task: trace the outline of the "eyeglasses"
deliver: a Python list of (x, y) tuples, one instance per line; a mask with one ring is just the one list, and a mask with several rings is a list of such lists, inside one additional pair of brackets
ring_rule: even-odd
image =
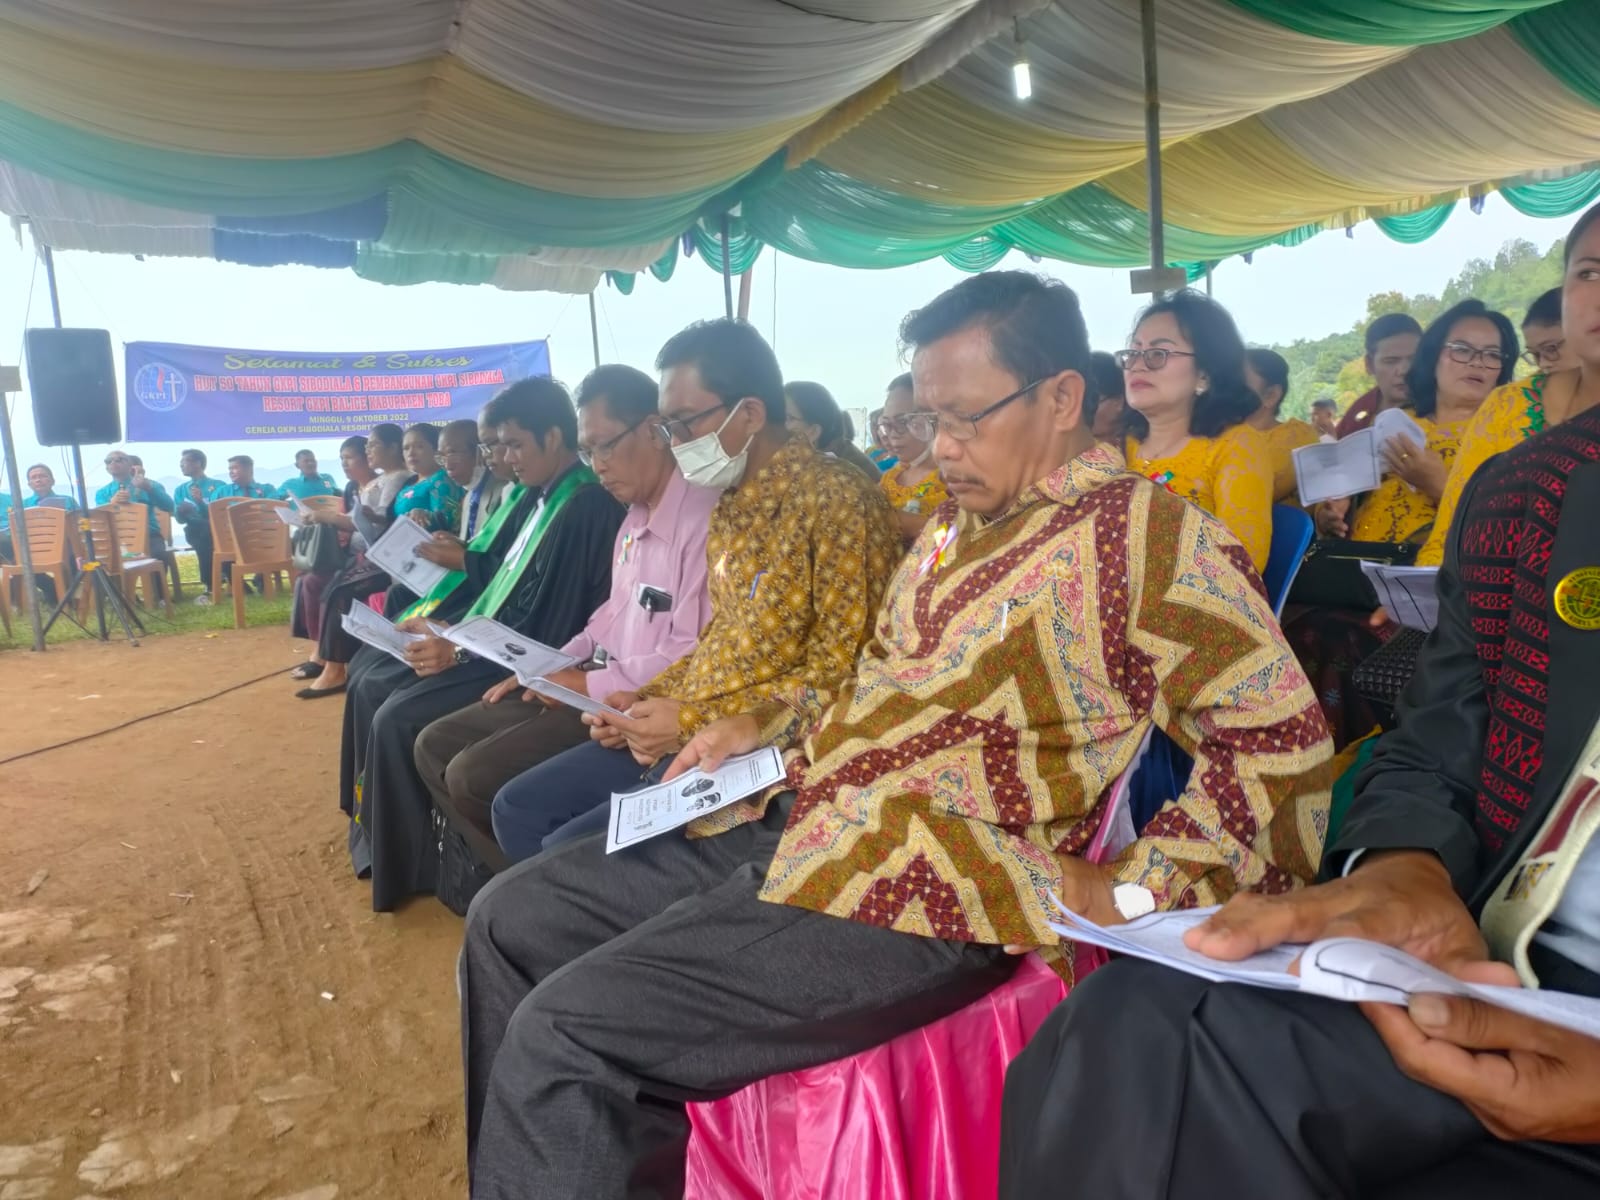
[(881, 418), (876, 427), (877, 432), (881, 437), (892, 433), (906, 434), (911, 432), (913, 418), (927, 414), (912, 413), (892, 418)]
[(1536, 367), (1543, 363), (1552, 364), (1560, 360), (1565, 344), (1565, 339), (1556, 339), (1542, 344), (1536, 347), (1531, 345), (1520, 355), (1521, 359), (1530, 365)]
[(978, 422), (992, 415), (1036, 388), (1045, 379), (1039, 379), (1030, 383), (990, 405), (978, 413), (969, 416), (923, 412), (915, 412), (892, 420), (904, 421), (906, 431), (919, 441), (930, 442), (941, 433), (955, 441), (966, 442), (975, 439), (979, 433)]
[(670, 419), (665, 422), (665, 427), (673, 441), (681, 443), (693, 440), (696, 435), (692, 426), (707, 416), (730, 407), (726, 401), (721, 401), (715, 405), (685, 417)]
[(470, 458), (478, 456), (478, 450), (471, 447), (463, 447), (458, 449), (444, 450), (438, 451), (438, 457), (445, 459), (451, 459)]
[(476, 448), (478, 455), (486, 461), (492, 458), (493, 453), (500, 447), (500, 442), (493, 442), (491, 443), (479, 443)]
[(1125, 349), (1115, 352), (1114, 356), (1120, 369), (1126, 372), (1132, 368), (1134, 364), (1142, 362), (1148, 371), (1160, 371), (1165, 367), (1172, 356), (1195, 358), (1195, 353), (1162, 347), (1140, 349)]
[(644, 423), (643, 419), (629, 426), (620, 434), (606, 441), (590, 447), (578, 446), (577, 456), (585, 466), (593, 466), (594, 462), (608, 460), (621, 442)]
[(1453, 341), (1445, 344), (1444, 349), (1451, 360), (1459, 364), (1466, 365), (1481, 361), (1485, 365), (1498, 368), (1507, 361), (1507, 355), (1499, 348), (1479, 348), (1463, 342)]

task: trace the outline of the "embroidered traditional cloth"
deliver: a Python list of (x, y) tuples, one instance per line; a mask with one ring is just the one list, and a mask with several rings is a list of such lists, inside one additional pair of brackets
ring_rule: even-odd
[(886, 583), (901, 554), (901, 539), (882, 493), (854, 467), (814, 450), (804, 439), (791, 438), (755, 476), (722, 495), (711, 515), (707, 541), (708, 583), (712, 615), (694, 652), (657, 676), (638, 694), (680, 701), (680, 730), (685, 739), (710, 720), (746, 712), (768, 700), (834, 684), (849, 675), (861, 646), (868, 640)]
[(1158, 459), (1141, 458), (1139, 445), (1130, 437), (1125, 446), (1128, 467), (1217, 517), (1241, 541), (1258, 571), (1264, 569), (1271, 543), (1271, 508), (1273, 497), (1273, 470), (1270, 453), (1261, 434), (1249, 426), (1235, 425), (1216, 438), (1192, 437), (1174, 454)]
[(941, 477), (937, 470), (915, 485), (907, 486), (901, 483), (900, 475), (909, 468), (902, 465), (891, 469), (881, 476), (880, 483), (891, 507), (898, 511), (916, 514), (929, 514), (950, 498)]
[(1569, 474), (1575, 465), (1600, 461), (1600, 410), (1590, 409), (1543, 433), (1524, 448), (1487, 468), (1459, 540), (1460, 577), (1490, 701), (1478, 800), (1477, 832), (1491, 850), (1498, 850), (1517, 829), (1530, 804), (1543, 764), (1549, 678), (1548, 568)]
[[(1385, 476), (1379, 486), (1361, 501), (1351, 523), (1350, 538), (1356, 541), (1397, 543), (1408, 541), (1429, 528), (1435, 521), (1436, 507), (1426, 495), (1414, 489), (1398, 476), (1391, 474)], [(1426, 435), (1426, 447), (1440, 456), (1448, 469), (1455, 460), (1465, 422), (1443, 425), (1425, 417), (1413, 417)]]
[[(791, 766), (798, 796), (761, 894), (764, 898), (917, 934), (988, 943), (1052, 944), (1050, 894), (1062, 881), (1056, 853), (1082, 854), (1098, 828), (1113, 782), (1129, 767), (1152, 724), (1167, 729), (1196, 760), (1188, 790), (1156, 816), (1117, 860), (1117, 878), (1150, 887), (1162, 909), (1221, 902), (1241, 887), (1280, 892), (1313, 877), (1326, 818), (1332, 745), (1311, 687), (1286, 645), (1242, 544), (1221, 523), (1127, 471), (1117, 449), (1098, 446), (1025, 491), (1009, 514), (989, 524), (948, 504), (936, 513), (894, 577), (875, 635)], [(761, 802), (729, 806), (692, 830), (700, 835), (760, 814)], [(922, 570), (946, 521), (954, 521), (957, 537), (943, 566)], [(815, 713), (828, 698), (819, 694), (800, 707)]]
[(1432, 532), (1417, 558), (1417, 565), (1436, 566), (1442, 564), (1449, 528), (1454, 519), (1462, 491), (1479, 468), (1492, 457), (1521, 443), (1545, 427), (1542, 391), (1547, 376), (1542, 375), (1505, 385), (1492, 392), (1465, 427), (1435, 514)]

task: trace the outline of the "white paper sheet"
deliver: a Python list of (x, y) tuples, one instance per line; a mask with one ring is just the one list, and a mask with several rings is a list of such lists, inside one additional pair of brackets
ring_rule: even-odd
[(1391, 618), (1404, 627), (1429, 632), (1436, 626), (1438, 618), (1438, 601), (1436, 589), (1438, 569), (1434, 567), (1399, 566), (1364, 560), (1360, 564), (1363, 573), (1374, 588), (1380, 605), (1384, 607)]
[(425, 639), (425, 635), (409, 633), (399, 630), (394, 624), (375, 612), (364, 603), (354, 603), (341, 619), (341, 625), (349, 633), (364, 643), (381, 650), (402, 662), (406, 661), (404, 651), (406, 647)]
[(293, 528), (303, 527), (305, 523), (304, 515), (299, 509), (291, 507), (278, 507), (273, 510), (278, 518), (285, 524)]
[(1326, 500), (1343, 498), (1375, 489), (1381, 480), (1382, 474), (1373, 429), (1367, 428), (1332, 443), (1316, 443), (1294, 449), (1293, 456), (1300, 500), (1306, 507)]
[(1410, 441), (1418, 450), (1426, 447), (1426, 434), (1409, 413), (1402, 409), (1393, 408), (1380, 411), (1370, 427), (1374, 434), (1374, 450), (1381, 455), (1382, 448), (1390, 438), (1398, 436)]
[[(1338, 1000), (1402, 1004), (1421, 992), (1469, 996), (1591, 1037), (1600, 1038), (1600, 998), (1551, 991), (1463, 983), (1397, 948), (1352, 937), (1327, 939), (1308, 945), (1285, 944), (1237, 962), (1214, 960), (1189, 949), (1182, 941), (1183, 933), (1217, 910), (1210, 908), (1155, 913), (1123, 925), (1104, 928), (1063, 908), (1057, 899), (1063, 918), (1049, 925), (1064, 938), (1152, 961), (1202, 978), (1284, 990), (1300, 990)], [(1297, 957), (1299, 976), (1288, 972)]]
[(520, 634), (490, 617), (473, 617), (453, 627), (437, 627), (448, 640), (476, 655), (498, 664), (513, 672), (524, 687), (532, 687), (539, 677), (576, 665), (578, 660), (540, 642)]
[(419, 557), (415, 551), (420, 545), (431, 542), (431, 533), (409, 517), (402, 517), (392, 522), (388, 529), (367, 550), (368, 559), (389, 574), (392, 582), (399, 583), (418, 595), (424, 595), (448, 573), (444, 567)]
[(541, 676), (526, 683), (525, 686), (541, 695), (557, 701), (563, 705), (591, 715), (604, 714), (625, 718), (626, 714), (587, 695), (565, 687)]
[(781, 781), (786, 775), (780, 753), (772, 747), (729, 759), (711, 775), (696, 769), (666, 783), (654, 785), (633, 792), (612, 794), (606, 850), (608, 854), (674, 829), (744, 798), (750, 797)]

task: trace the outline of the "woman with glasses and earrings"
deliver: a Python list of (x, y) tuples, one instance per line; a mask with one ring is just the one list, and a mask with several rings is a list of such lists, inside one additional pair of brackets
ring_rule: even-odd
[(1465, 428), (1492, 391), (1509, 382), (1520, 350), (1516, 330), (1505, 315), (1488, 309), (1480, 300), (1468, 299), (1447, 310), (1426, 328), (1407, 378), (1408, 410), (1427, 438), (1423, 447), (1400, 435), (1392, 436), (1380, 448), (1386, 475), (1381, 484), (1358, 504), (1351, 519), (1352, 499), (1329, 501), (1317, 507), (1316, 518), (1320, 535), (1364, 542), (1400, 543), (1419, 539), (1435, 524), (1436, 512)]
[(1126, 384), (1125, 442), (1128, 467), (1219, 518), (1246, 547), (1258, 571), (1265, 567), (1270, 544), (1273, 479), (1271, 456), (1261, 435), (1244, 423), (1261, 403), (1245, 379), (1245, 347), (1233, 319), (1220, 304), (1193, 290), (1183, 290), (1150, 306), (1139, 318), (1128, 348), (1116, 354)]
[(895, 513), (903, 541), (908, 546), (917, 538), (931, 513), (950, 498), (933, 457), (933, 440), (937, 433), (937, 421), (933, 414), (916, 411), (913, 389), (908, 375), (894, 381), (887, 393), (876, 437), (897, 458), (897, 464), (882, 474), (880, 484)]
[(791, 435), (804, 437), (819, 452), (830, 455), (855, 467), (875, 483), (880, 474), (876, 464), (854, 445), (848, 420), (829, 391), (822, 384), (806, 381), (789, 381), (784, 386), (786, 417), (786, 426)]
[[(1566, 240), (1564, 285), (1539, 297), (1529, 309), (1521, 328), (1527, 349), (1521, 357), (1534, 372), (1530, 377), (1505, 385), (1490, 395), (1466, 429), (1439, 504), (1432, 534), (1417, 559), (1419, 565), (1441, 565), (1447, 534), (1464, 486), (1488, 459), (1600, 403), (1600, 357), (1592, 353), (1600, 347), (1600, 208), (1599, 204), (1583, 213)], [(1585, 347), (1591, 352), (1591, 361), (1584, 362)]]

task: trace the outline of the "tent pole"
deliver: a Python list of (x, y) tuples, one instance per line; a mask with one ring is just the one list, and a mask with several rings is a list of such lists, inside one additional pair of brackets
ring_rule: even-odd
[(591, 290), (588, 297), (588, 304), (591, 329), (592, 347), (594, 365), (597, 369), (601, 363), (601, 357), (600, 342), (598, 330), (597, 305), (595, 291)]
[(23, 603), (29, 617), (33, 634), (32, 648), (36, 653), (45, 651), (45, 639), (28, 535), (21, 478), (19, 472), (10, 416), (9, 399), (13, 389), (20, 390), (20, 378), (15, 367), (0, 367), (0, 421), (0, 442), (3, 446), (5, 476), (11, 487), (11, 510), (8, 514), (13, 546), (22, 571)]
[(725, 316), (731, 320), (735, 314), (732, 281), (730, 249), (730, 219), (728, 214), (724, 213), (721, 218), (720, 227), (720, 238), (722, 254), (722, 269), (725, 304)]
[(1165, 266), (1163, 194), (1162, 183), (1159, 85), (1158, 81), (1155, 0), (1140, 0), (1145, 104), (1145, 132), (1149, 221), (1150, 261), (1152, 269), (1159, 271)]
[(737, 308), (737, 316), (740, 321), (748, 321), (752, 290), (753, 270), (753, 266), (740, 276), (740, 283)]

